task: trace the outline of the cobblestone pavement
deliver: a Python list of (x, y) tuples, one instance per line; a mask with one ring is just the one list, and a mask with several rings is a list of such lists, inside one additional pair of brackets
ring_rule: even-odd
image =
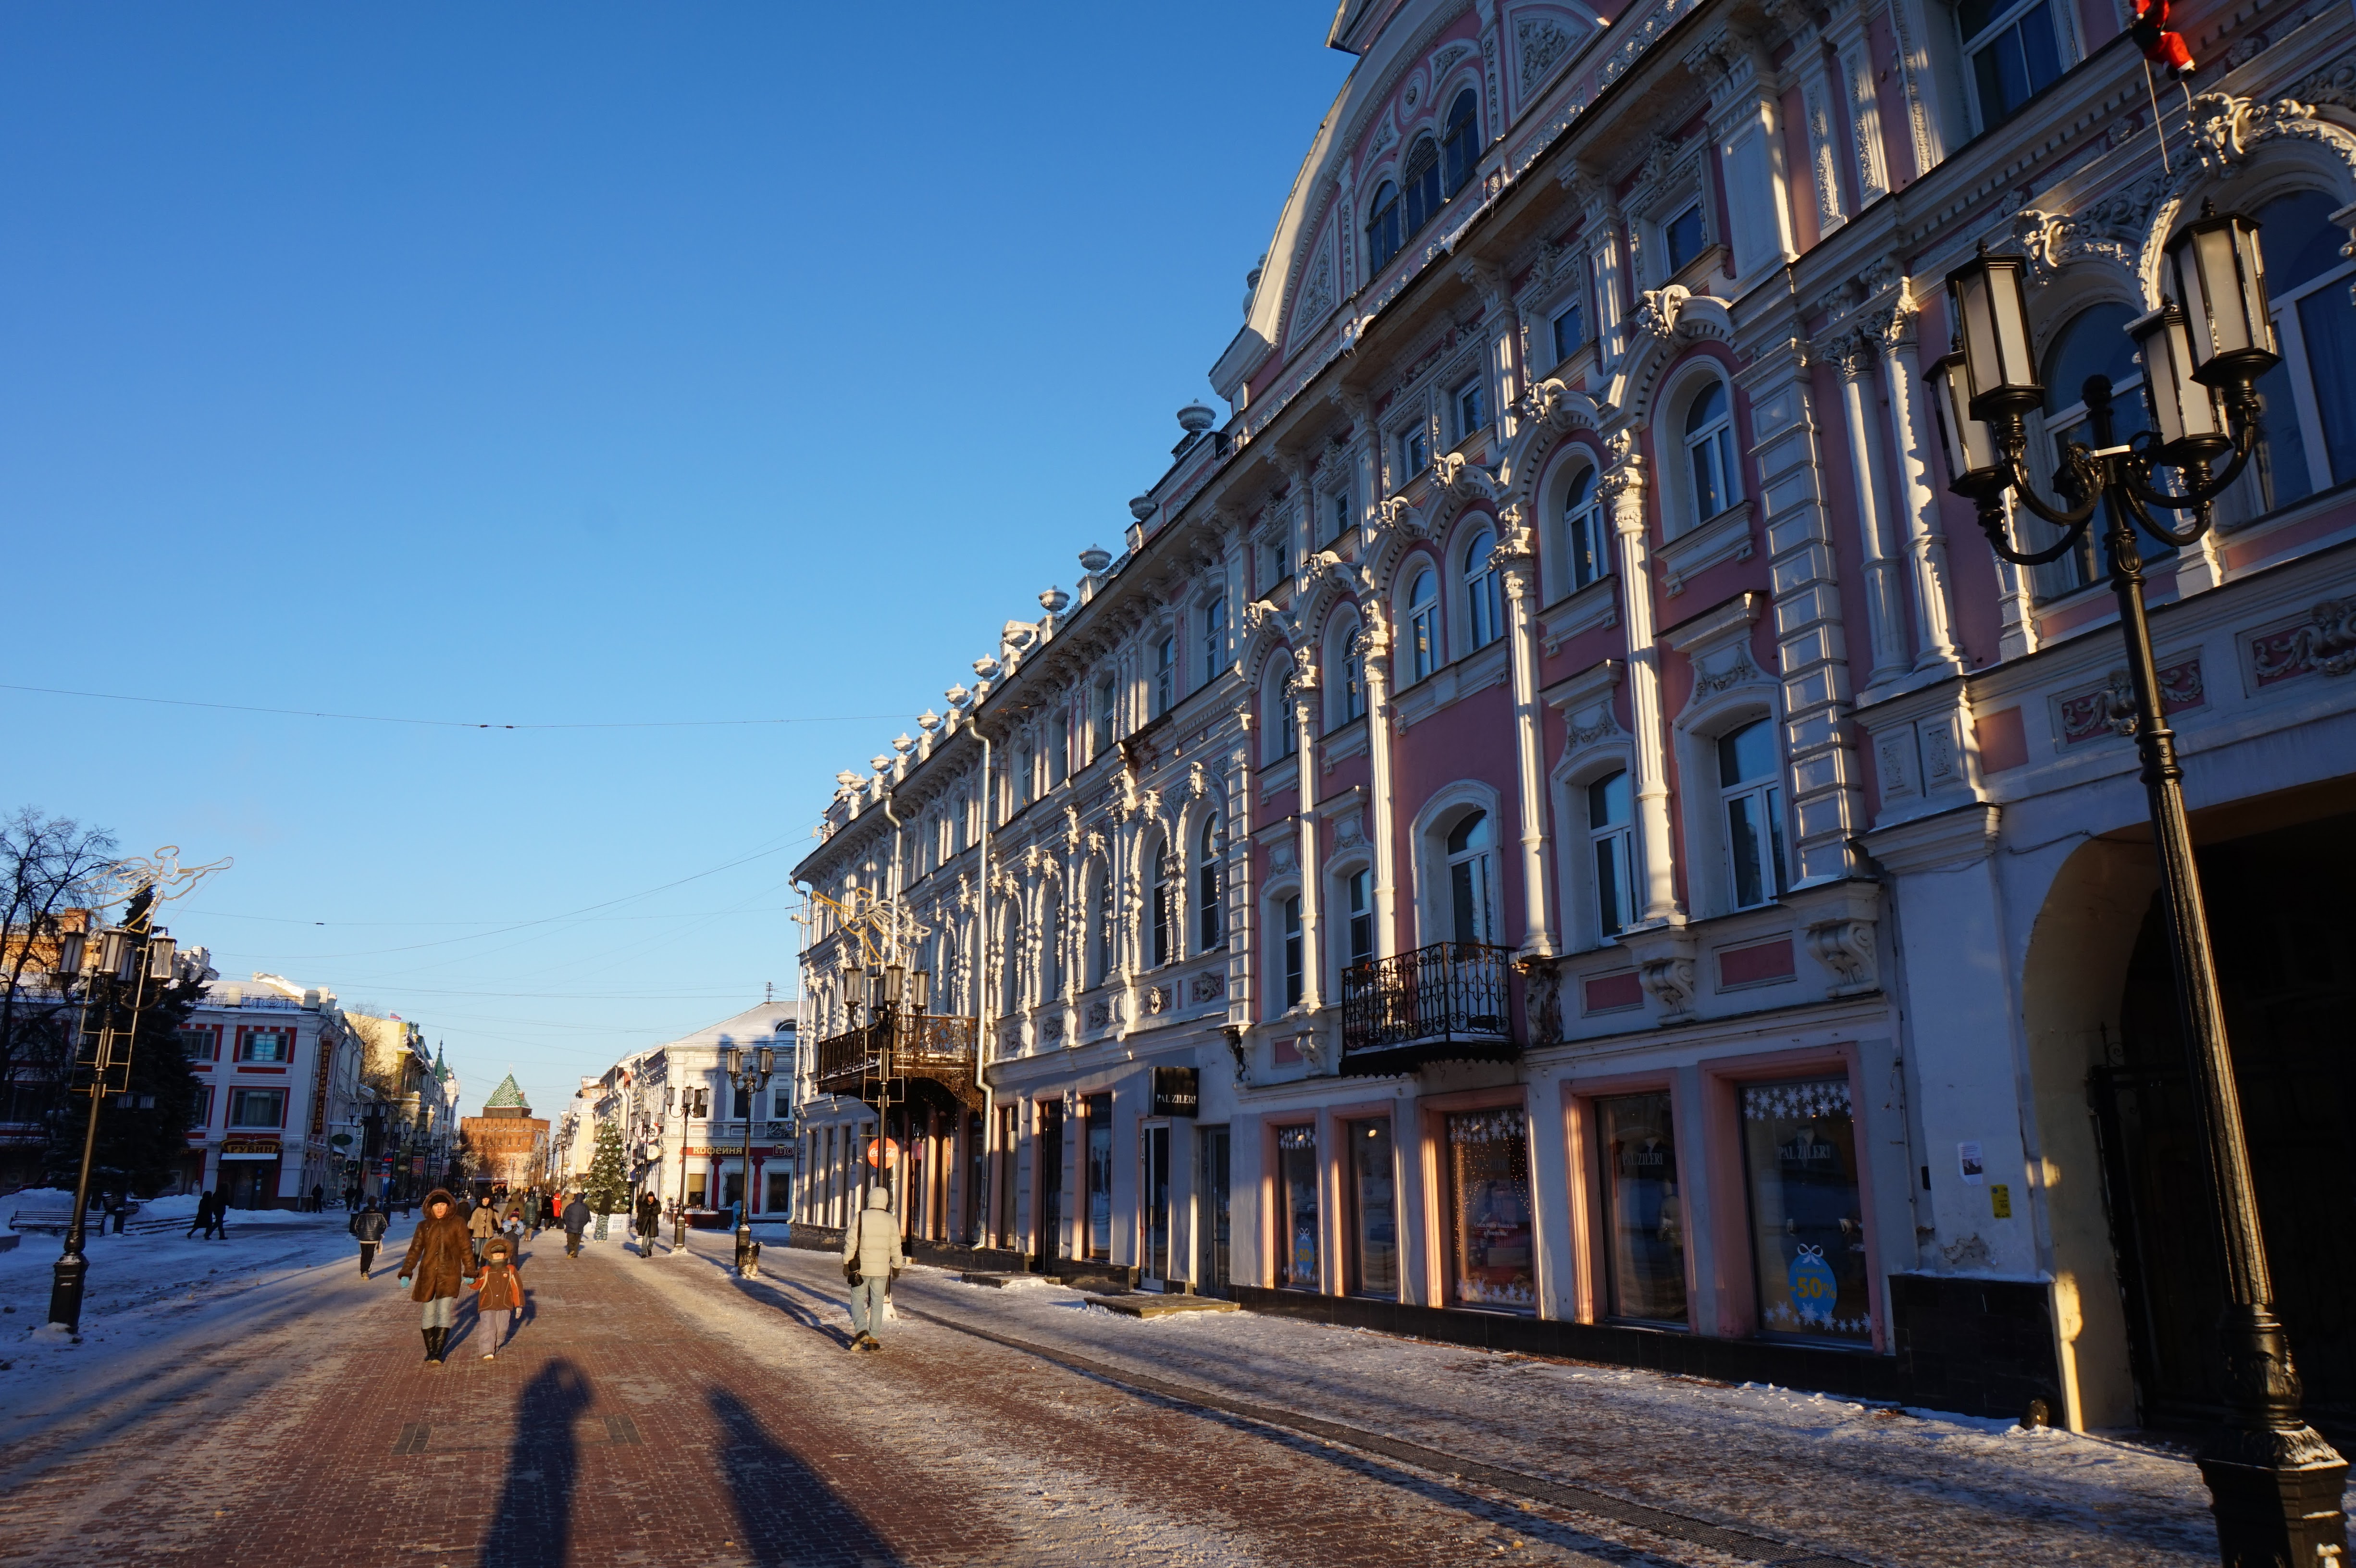
[[(642, 1259), (610, 1243), (573, 1262), (545, 1238), (526, 1254), (534, 1313), (511, 1349), (487, 1364), (469, 1317), (446, 1368), (423, 1368), (414, 1307), (386, 1273), (366, 1285), (345, 1266), (307, 1269), (245, 1297), (232, 1333), (203, 1326), (19, 1398), (0, 1385), (0, 1562), (307, 1564), (787, 1564), (1400, 1563), (1825, 1564), (1842, 1560), (1777, 1522), (1740, 1536), (1598, 1503), (1433, 1458), (1429, 1427), (1401, 1435), (1425, 1447), (1384, 1451), (1248, 1419), (1189, 1361), (1072, 1337), (1060, 1346), (1100, 1369), (1096, 1376), (951, 1326), (953, 1317), (1053, 1350), (1051, 1309), (1094, 1328), (1105, 1315), (1006, 1302), (919, 1272), (902, 1281), (906, 1314), (880, 1356), (845, 1350), (839, 1272), (826, 1257), (770, 1249), (764, 1279), (739, 1283), (719, 1263), (726, 1238), (700, 1236), (690, 1257)], [(1276, 1379), (1270, 1402), (1344, 1423), (1364, 1412)], [(1905, 1554), (1841, 1549), (1855, 1563), (1958, 1562), (1927, 1546)], [(1464, 1457), (1536, 1475), (1537, 1468), (1485, 1440)], [(2008, 1562), (2075, 1561), (2023, 1537)], [(1210, 1400), (1151, 1392), (1147, 1365)], [(2133, 1550), (2085, 1561), (2179, 1562)], [(1457, 1353), (1387, 1340), (1400, 1358)]]

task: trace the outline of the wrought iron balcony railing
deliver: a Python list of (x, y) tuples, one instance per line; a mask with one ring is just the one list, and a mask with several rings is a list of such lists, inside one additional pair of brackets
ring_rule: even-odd
[(812, 1069), (818, 1092), (863, 1097), (866, 1085), (900, 1077), (931, 1078), (957, 1093), (973, 1084), (978, 1053), (978, 1020), (973, 1017), (912, 1013), (887, 1019), (819, 1040)]
[(1472, 943), (1442, 943), (1353, 966), (1344, 974), (1342, 1070), (1346, 1073), (1387, 1073), (1411, 1071), (1427, 1062), (1444, 1060), (1510, 1060), (1519, 1052), (1513, 1030), (1510, 991), (1511, 951), (1503, 947)]

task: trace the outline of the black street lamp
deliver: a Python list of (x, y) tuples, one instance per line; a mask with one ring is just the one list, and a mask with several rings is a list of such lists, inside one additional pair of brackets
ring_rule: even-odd
[(741, 1047), (732, 1046), (726, 1049), (725, 1073), (740, 1095), (745, 1115), (744, 1120), (743, 1171), (735, 1240), (735, 1267), (741, 1277), (751, 1278), (757, 1271), (757, 1248), (752, 1237), (750, 1219), (753, 1188), (751, 1159), (755, 1099), (766, 1086), (775, 1070), (774, 1050), (764, 1046), (750, 1053)]
[[(73, 1203), (61, 1256), (54, 1266), (48, 1322), (77, 1334), (88, 1275), (85, 1221), (101, 1107), (107, 1095), (125, 1093), (138, 1021), (148, 980), (169, 981), (175, 973), (176, 943), (152, 918), (156, 889), (148, 883), (131, 899), (123, 925), (101, 929), (93, 945), (81, 932), (62, 933), (53, 983), (62, 996), (79, 980), (84, 987), (84, 1004), (78, 1020), (70, 1092), (89, 1095), (90, 1103)], [(130, 1010), (118, 1029), (118, 1016), (127, 990)]]
[[(2301, 1390), (2283, 1326), (2272, 1312), (2272, 1286), (2174, 740), (2164, 716), (2146, 609), (2137, 526), (2170, 547), (2195, 543), (2211, 527), (2209, 507), (2238, 479), (2256, 448), (2261, 409), (2254, 383), (2276, 362), (2255, 222), (2209, 208), (2165, 249), (2169, 299), (2127, 328), (2139, 349), (2153, 432), (2114, 443), (2109, 379), (2090, 377), (2083, 388), (2096, 446), (2072, 443), (2062, 453), (2058, 506), (2039, 496), (2027, 471), (2024, 415), (2045, 398), (2033, 367), (2021, 257), (1981, 253), (1946, 280), (1959, 347), (1930, 370), (1952, 490), (1976, 503), (1979, 521), (1997, 555), (2024, 567), (2053, 560), (2073, 549), (2099, 512), (2132, 684), (2137, 743), (2159, 861), (2172, 962), (2228, 1294), (2220, 1332), (2227, 1425), (2207, 1444), (2199, 1464), (2211, 1495), (2222, 1563), (2238, 1565), (2339, 1562), (2345, 1552), (2344, 1460), (2300, 1415)], [(2040, 550), (2012, 543), (2004, 502), (2008, 495), (2063, 532), (2061, 540)], [(2156, 511), (2190, 517), (2174, 528), (2155, 518)], [(2210, 464), (2230, 450), (2232, 460), (2213, 476)]]
[(674, 1232), (673, 1254), (685, 1250), (688, 1218), (686, 1179), (690, 1125), (693, 1119), (708, 1117), (708, 1090), (699, 1087), (665, 1090), (665, 1109), (666, 1118), (675, 1101), (681, 1116), (680, 1182), (673, 1201)]

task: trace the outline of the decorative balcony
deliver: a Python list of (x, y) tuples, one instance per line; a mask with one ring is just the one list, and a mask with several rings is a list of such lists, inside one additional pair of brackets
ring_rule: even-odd
[(981, 1102), (976, 1072), (978, 1059), (978, 1019), (972, 1017), (906, 1013), (819, 1040), (813, 1068), (817, 1092), (873, 1100), (878, 1086), (899, 1079), (935, 1083), (960, 1102), (980, 1110)]
[(1462, 1060), (1510, 1061), (1520, 1053), (1513, 1030), (1509, 987), (1512, 955), (1509, 949), (1483, 944), (1445, 942), (1351, 967), (1344, 976), (1342, 1072), (1364, 1075), (1405, 1073), (1434, 1061)]

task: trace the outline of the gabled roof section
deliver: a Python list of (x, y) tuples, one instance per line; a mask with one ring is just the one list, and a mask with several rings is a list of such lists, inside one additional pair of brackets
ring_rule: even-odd
[(506, 1107), (530, 1109), (523, 1093), (511, 1072), (505, 1076), (485, 1103), (485, 1109)]

